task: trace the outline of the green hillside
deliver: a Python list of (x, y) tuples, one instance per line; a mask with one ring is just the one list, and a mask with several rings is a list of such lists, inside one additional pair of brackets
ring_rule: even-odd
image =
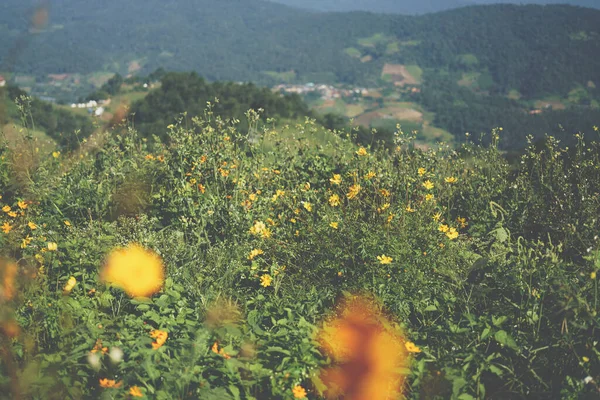
[[(186, 0), (173, 4), (156, 0), (123, 2), (111, 0), (96, 5), (66, 0), (53, 5), (46, 28), (29, 31), (24, 7), (15, 5), (15, 0), (9, 0), (0, 5), (0, 33), (8, 39), (0, 47), (3, 63), (11, 62), (14, 70), (35, 75), (52, 73), (110, 71), (126, 74), (132, 68), (148, 73), (160, 66), (170, 70), (194, 70), (207, 79), (275, 83), (279, 74), (291, 71), (298, 82), (326, 80), (364, 85), (377, 83), (384, 63), (414, 64), (424, 68), (453, 71), (484, 70), (490, 72), (489, 90), (505, 93), (515, 89), (528, 98), (550, 94), (566, 94), (577, 84), (600, 81), (600, 11), (566, 6), (528, 6), (506, 5), (470, 7), (416, 17), (355, 13), (315, 14), (256, 0), (249, 1), (227, 0), (216, 2), (205, 0)], [(375, 42), (364, 41), (372, 37), (386, 38)], [(463, 62), (469, 54), (476, 63)]]

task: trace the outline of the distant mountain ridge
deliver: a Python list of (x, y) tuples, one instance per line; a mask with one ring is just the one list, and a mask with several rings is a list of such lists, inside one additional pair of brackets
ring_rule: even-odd
[(420, 1), (408, 0), (269, 0), (269, 1), (303, 9), (330, 12), (368, 11), (378, 13), (389, 13), (410, 15), (437, 12), (472, 5), (485, 5), (505, 3), (522, 4), (563, 4), (593, 8), (600, 8), (600, 1), (596, 0), (523, 0), (519, 1), (509, 0), (500, 1), (494, 0), (424, 0)]

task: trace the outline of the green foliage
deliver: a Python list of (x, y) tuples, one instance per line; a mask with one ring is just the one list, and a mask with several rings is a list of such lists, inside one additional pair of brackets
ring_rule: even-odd
[[(592, 398), (598, 391), (600, 357), (595, 342), (600, 324), (598, 313), (599, 226), (600, 202), (600, 145), (576, 137), (576, 146), (567, 151), (551, 138), (538, 148), (531, 144), (515, 168), (497, 150), (502, 130), (492, 130), (490, 147), (468, 143), (456, 151), (444, 146), (423, 151), (412, 149), (414, 137), (396, 131), (393, 149), (369, 147), (358, 149), (350, 143), (311, 144), (260, 124), (260, 113), (247, 111), (247, 129), (216, 115), (212, 104), (203, 114), (167, 128), (165, 142), (142, 140), (132, 128), (114, 131), (95, 153), (61, 170), (62, 159), (49, 158), (32, 171), (27, 187), (9, 185), (15, 166), (0, 156), (1, 205), (24, 213), (12, 217), (2, 210), (0, 224), (11, 224), (10, 233), (0, 233), (2, 256), (19, 261), (18, 295), (2, 304), (1, 327), (14, 319), (23, 333), (0, 339), (6, 356), (0, 366), (1, 392), (34, 398), (123, 397), (135, 384), (148, 398), (293, 399), (292, 388), (301, 384), (312, 398), (319, 398), (318, 370), (331, 364), (315, 338), (323, 320), (346, 293), (361, 293), (376, 298), (389, 315), (423, 351), (414, 355), (404, 393), (410, 398), (518, 398), (535, 393), (541, 398)], [(162, 256), (168, 276), (161, 291), (149, 299), (133, 299), (101, 281), (100, 270), (110, 250), (136, 242)], [(167, 332), (166, 343), (153, 350), (152, 330)], [(316, 135), (315, 122), (309, 119), (296, 129)], [(119, 388), (101, 388), (103, 378), (121, 382)], [(177, 84), (177, 75), (166, 75), (162, 84), (167, 87)], [(70, 292), (63, 289), (71, 276), (77, 280)], [(187, 82), (210, 87), (192, 74)], [(258, 221), (265, 224), (260, 231), (253, 230)], [(54, 252), (47, 242), (58, 243)]]

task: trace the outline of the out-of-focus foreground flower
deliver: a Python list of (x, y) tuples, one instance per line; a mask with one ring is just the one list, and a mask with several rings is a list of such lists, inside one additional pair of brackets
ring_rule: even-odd
[(372, 303), (365, 299), (357, 297), (344, 301), (337, 317), (325, 323), (319, 337), (322, 347), (334, 362), (333, 366), (321, 372), (320, 378), (328, 389), (324, 393), (327, 398), (337, 398), (341, 396), (348, 400), (375, 400), (394, 399), (399, 398), (404, 381), (402, 370), (406, 370), (408, 362), (408, 354), (403, 336), (377, 309)]
[(154, 294), (160, 290), (163, 284), (164, 278), (164, 267), (161, 258), (154, 252), (136, 244), (132, 244), (126, 248), (117, 249), (110, 253), (101, 274), (101, 279), (122, 289), (128, 294), (133, 297), (148, 297)]

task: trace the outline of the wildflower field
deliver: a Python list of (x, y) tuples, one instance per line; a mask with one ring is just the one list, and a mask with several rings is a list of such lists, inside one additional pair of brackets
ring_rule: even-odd
[(88, 152), (41, 154), (34, 139), (25, 136), (17, 146), (1, 145), (0, 160), (0, 397), (19, 399), (401, 399), (592, 399), (600, 397), (600, 326), (597, 271), (600, 267), (600, 149), (597, 128), (590, 127), (587, 141), (581, 133), (569, 149), (550, 137), (541, 144), (531, 144), (520, 157), (509, 162), (498, 149), (503, 129), (493, 129), (488, 147), (467, 141), (456, 149), (441, 145), (423, 151), (413, 148), (414, 134), (397, 131), (393, 146), (358, 146), (340, 132), (326, 132), (310, 120), (287, 127), (260, 122), (257, 112), (248, 112), (248, 130), (213, 115), (209, 108), (203, 116), (165, 127), (167, 141), (145, 140), (126, 124), (115, 128), (102, 144)]

